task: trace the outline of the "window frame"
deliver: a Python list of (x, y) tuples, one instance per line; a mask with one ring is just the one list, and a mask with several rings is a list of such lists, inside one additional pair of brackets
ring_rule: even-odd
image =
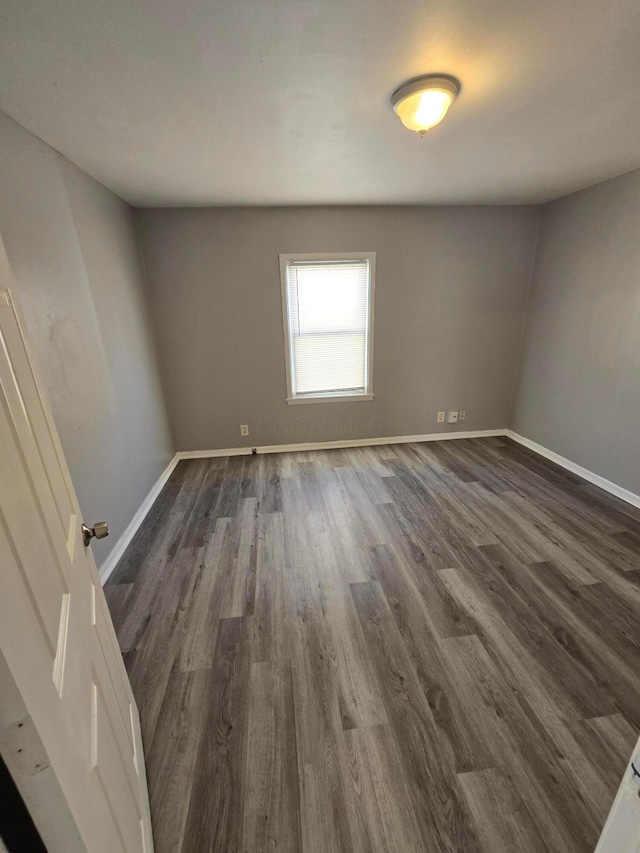
[[(376, 252), (348, 252), (346, 253), (288, 253), (279, 255), (280, 266), (286, 382), (286, 402), (291, 405), (313, 404), (331, 402), (354, 402), (370, 401), (374, 399), (373, 386), (373, 360), (375, 301), (375, 274)], [(367, 328), (366, 332), (366, 373), (365, 392), (356, 394), (350, 393), (324, 392), (311, 395), (295, 396), (292, 385), (292, 337), (290, 332), (287, 278), (287, 267), (290, 262), (307, 262), (364, 261), (368, 261), (369, 279)]]

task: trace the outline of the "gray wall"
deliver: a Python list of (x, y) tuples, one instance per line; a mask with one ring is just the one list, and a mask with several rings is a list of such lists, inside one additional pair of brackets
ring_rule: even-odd
[(640, 495), (640, 170), (564, 198), (544, 206), (518, 386), (512, 419), (512, 429), (623, 487)]
[(107, 520), (113, 535), (92, 547), (100, 565), (171, 458), (172, 448), (152, 332), (142, 266), (130, 207), (0, 112), (0, 231), (16, 282), (17, 293), (85, 520)]
[[(178, 449), (191, 450), (505, 427), (512, 398), (519, 345), (537, 226), (538, 209), (529, 207), (383, 208), (341, 208), (204, 209), (135, 211), (152, 299), (171, 424)], [(374, 378), (375, 401), (287, 406), (278, 253), (374, 250), (377, 254)], [(436, 424), (437, 410), (466, 409), (467, 421), (457, 427)], [(250, 424), (250, 438), (240, 438), (239, 424)]]

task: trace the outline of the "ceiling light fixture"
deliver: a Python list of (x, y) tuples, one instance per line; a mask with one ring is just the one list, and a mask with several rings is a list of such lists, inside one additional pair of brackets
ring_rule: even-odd
[(401, 85), (391, 96), (391, 106), (406, 128), (416, 131), (422, 137), (433, 127), (441, 122), (459, 92), (460, 86), (455, 78), (442, 75), (426, 75), (409, 81)]

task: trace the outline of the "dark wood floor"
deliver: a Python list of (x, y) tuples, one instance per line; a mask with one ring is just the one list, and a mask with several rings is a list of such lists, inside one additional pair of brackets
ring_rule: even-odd
[(157, 853), (332, 851), (488, 851), (592, 851), (640, 729), (640, 512), (503, 438), (188, 461), (179, 465), (105, 589), (142, 718)]

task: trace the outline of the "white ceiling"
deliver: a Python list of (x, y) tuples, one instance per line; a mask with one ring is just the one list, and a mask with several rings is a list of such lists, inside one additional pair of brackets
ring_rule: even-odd
[[(0, 7), (0, 108), (135, 206), (185, 205), (541, 202), (640, 166), (640, 2), (636, 0), (2, 0)], [(445, 121), (421, 140), (403, 127), (387, 105), (390, 92), (408, 77), (439, 71), (459, 77), (463, 89)]]

